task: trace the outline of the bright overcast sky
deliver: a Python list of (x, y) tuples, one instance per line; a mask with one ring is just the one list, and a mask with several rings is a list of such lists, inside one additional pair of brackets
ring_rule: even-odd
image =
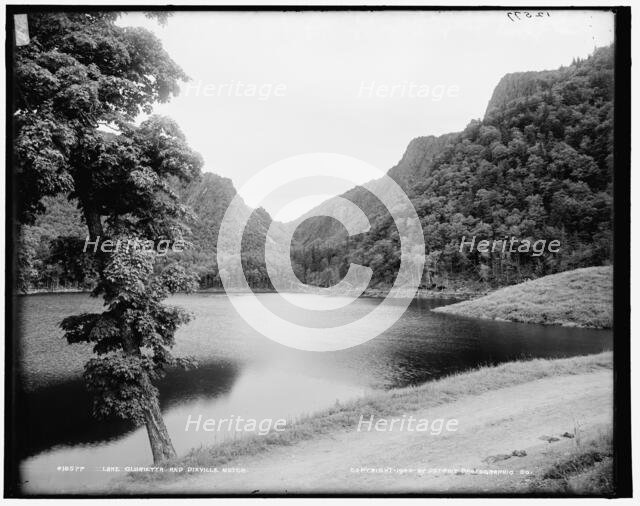
[[(172, 58), (193, 78), (170, 103), (157, 106), (155, 112), (175, 118), (185, 133), (189, 142), (205, 158), (205, 170), (231, 178), (237, 189), (261, 169), (280, 160), (309, 153), (335, 153), (357, 158), (385, 172), (399, 161), (409, 141), (417, 136), (436, 135), (462, 130), (472, 118), (481, 118), (495, 85), (504, 74), (519, 71), (551, 69), (570, 64), (574, 57), (587, 57), (595, 48), (613, 42), (613, 16), (603, 12), (577, 11), (551, 11), (548, 17), (511, 21), (504, 12), (313, 12), (291, 13), (267, 12), (177, 12), (164, 27), (138, 13), (127, 15), (118, 22), (122, 25), (145, 26), (157, 35)], [(325, 197), (309, 197), (287, 208), (287, 215), (277, 217), (291, 220)], [(313, 185), (315, 190), (324, 196), (346, 190), (351, 184), (338, 189), (334, 180), (330, 186)], [(240, 192), (251, 206), (258, 205), (253, 195)], [(273, 213), (285, 200), (264, 206)], [(282, 199), (295, 197), (282, 192)], [(393, 96), (389, 96), (391, 86), (396, 86)]]

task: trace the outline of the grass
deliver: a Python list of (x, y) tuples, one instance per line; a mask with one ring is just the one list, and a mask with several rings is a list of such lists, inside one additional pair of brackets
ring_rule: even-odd
[(566, 452), (553, 463), (544, 473), (540, 479), (531, 484), (530, 492), (538, 494), (560, 494), (598, 496), (612, 496), (615, 492), (613, 481), (613, 448), (611, 431), (606, 431), (584, 442), (577, 439), (574, 447), (570, 452)]
[[(272, 448), (291, 445), (320, 436), (352, 428), (363, 415), (366, 419), (372, 415), (376, 418), (405, 414), (452, 402), (466, 396), (478, 395), (485, 392), (555, 376), (583, 374), (612, 368), (612, 352), (605, 352), (600, 354), (552, 360), (542, 359), (511, 362), (495, 366), (484, 367), (468, 372), (456, 374), (418, 386), (379, 392), (342, 404), (337, 403), (330, 409), (311, 416), (304, 417), (287, 424), (285, 431), (269, 433), (265, 436), (253, 436), (225, 442), (214, 446), (204, 446), (191, 450), (187, 455), (165, 464), (165, 466), (200, 467), (210, 467), (221, 466), (238, 457), (256, 455)], [(169, 475), (162, 473), (134, 473), (127, 478), (134, 482), (167, 480)], [(180, 474), (173, 474), (172, 477), (178, 478)]]
[(478, 318), (555, 325), (596, 328), (611, 328), (613, 320), (613, 303), (612, 266), (584, 268), (547, 276), (513, 286), (503, 288), (483, 297), (437, 308), (433, 311)]

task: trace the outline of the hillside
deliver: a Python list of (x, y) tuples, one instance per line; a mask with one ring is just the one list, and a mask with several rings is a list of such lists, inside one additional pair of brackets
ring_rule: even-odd
[[(192, 265), (201, 276), (201, 288), (222, 287), (216, 259), (219, 229), (228, 207), (238, 193), (231, 180), (209, 172), (204, 174), (201, 179), (191, 184), (181, 191), (181, 200), (194, 211), (196, 218), (190, 225), (191, 231), (189, 239), (193, 244), (193, 249), (180, 255), (180, 260)], [(251, 287), (258, 288), (271, 288), (266, 271), (264, 252), (267, 233), (274, 220), (263, 208), (252, 210), (243, 202), (244, 209), (251, 214), (244, 231), (242, 246), (242, 259), (244, 274)], [(226, 272), (231, 283), (243, 276), (242, 272)], [(282, 225), (276, 221), (274, 225), (274, 236), (278, 239), (282, 234)], [(239, 216), (233, 216), (229, 218), (236, 220), (238, 229), (240, 227)]]
[[(433, 136), (418, 137), (410, 142), (401, 160), (386, 173), (408, 194), (416, 183), (428, 175), (436, 156), (459, 134), (448, 134), (437, 137)], [(332, 209), (337, 205), (337, 199), (329, 199), (296, 220), (286, 225), (296, 228), (294, 237), (300, 245), (310, 245), (314, 243), (341, 243), (346, 239), (346, 232), (344, 227), (331, 218), (318, 216), (308, 219), (307, 215)], [(386, 194), (386, 181), (381, 179), (371, 181), (361, 186), (357, 186), (349, 190), (340, 196), (356, 204), (365, 214), (371, 223), (381, 220), (390, 216), (380, 201), (368, 190), (374, 190), (376, 194)], [(348, 214), (344, 221), (349, 222)], [(298, 226), (307, 219), (303, 226)]]
[[(462, 133), (434, 138), (421, 138), (411, 142), (401, 162), (388, 173), (407, 190), (421, 221), (425, 238), (427, 264), (422, 286), (441, 289), (480, 283), (488, 287), (503, 286), (565, 270), (604, 264), (611, 259), (612, 229), (613, 118), (613, 46), (596, 50), (592, 56), (556, 70), (509, 74), (498, 83), (482, 120), (472, 120)], [(319, 283), (338, 278), (341, 269), (351, 261), (370, 266), (374, 271), (372, 285), (387, 286), (393, 282), (399, 263), (399, 240), (396, 228), (387, 213), (377, 213), (375, 205), (368, 205), (367, 214), (375, 214), (371, 231), (348, 242), (336, 240), (333, 227), (321, 227), (309, 220), (301, 224), (296, 236), (309, 246), (295, 253), (295, 260), (303, 266), (307, 280)], [(462, 237), (490, 240), (512, 237), (533, 241), (540, 238), (561, 241), (561, 252), (536, 257), (528, 253), (501, 254), (458, 251)], [(348, 198), (361, 195), (362, 190), (354, 189), (344, 195)]]
[(613, 323), (613, 289), (612, 268), (606, 266), (579, 269), (548, 276), (516, 285), (503, 288), (483, 297), (433, 309), (433, 311), (463, 316), (499, 320), (556, 325), (602, 328), (611, 328)]
[(499, 111), (513, 101), (518, 100), (522, 100), (535, 95), (540, 92), (549, 90), (553, 84), (563, 74), (567, 76), (570, 74), (570, 68), (563, 68), (552, 71), (528, 72), (519, 72), (507, 74), (499, 81), (490, 98), (485, 114), (485, 118), (494, 112)]
[[(387, 172), (408, 194), (422, 223), (428, 260), (421, 284), (425, 289), (494, 288), (566, 270), (605, 264), (611, 260), (612, 228), (613, 122), (613, 46), (596, 50), (592, 56), (556, 70), (508, 74), (499, 81), (490, 99), (484, 119), (471, 121), (462, 132), (438, 136), (422, 136), (411, 141), (400, 161)], [(381, 203), (367, 188), (384, 193), (384, 180), (375, 180), (342, 194), (362, 209), (372, 223), (369, 233), (347, 239), (344, 227), (333, 218), (301, 218), (283, 226), (296, 229), (292, 259), (296, 273), (303, 282), (324, 286), (338, 283), (352, 262), (373, 268), (372, 287), (385, 288), (393, 284), (400, 260), (398, 231)], [(23, 229), (22, 240), (27, 246), (19, 259), (21, 287), (86, 284), (91, 282), (91, 273), (83, 273), (83, 260), (76, 258), (77, 239), (85, 234), (75, 207), (60, 198), (46, 203), (48, 211), (35, 226)], [(203, 288), (222, 286), (216, 262), (217, 233), (223, 214), (236, 191), (230, 180), (207, 172), (202, 179), (179, 191), (184, 203), (194, 209), (196, 220), (189, 224), (194, 248), (180, 258), (198, 270)], [(243, 262), (249, 283), (255, 287), (270, 288), (263, 252), (266, 232), (273, 221), (265, 210), (255, 210), (245, 232)], [(534, 256), (530, 253), (486, 253), (459, 251), (460, 240), (475, 236), (478, 241), (515, 237), (533, 242), (537, 239), (558, 240), (562, 244), (559, 253)], [(318, 206), (326, 210), (337, 204), (333, 198)], [(56, 236), (71, 236), (71, 240), (58, 241), (57, 246), (51, 242)], [(232, 278), (243, 273), (227, 273)]]
[[(35, 289), (50, 289), (90, 287), (94, 281), (93, 274), (85, 265), (86, 256), (81, 251), (88, 231), (74, 203), (67, 200), (65, 196), (44, 199), (46, 212), (38, 217), (34, 226), (23, 226), (20, 235), (22, 244), (18, 258), (19, 274), (18, 287), (24, 290)], [(219, 228), (228, 206), (237, 193), (230, 179), (211, 173), (204, 173), (201, 178), (185, 187), (175, 187), (181, 201), (192, 209), (194, 217), (187, 224), (190, 230), (186, 237), (192, 244), (191, 248), (181, 253), (179, 257), (172, 257), (192, 266), (200, 276), (202, 288), (221, 286), (216, 260), (217, 242)], [(253, 210), (243, 237), (243, 264), (250, 283), (256, 287), (269, 287), (264, 266), (264, 242), (272, 219), (264, 209)], [(241, 273), (229, 273), (233, 277)], [(279, 227), (276, 223), (276, 236)]]

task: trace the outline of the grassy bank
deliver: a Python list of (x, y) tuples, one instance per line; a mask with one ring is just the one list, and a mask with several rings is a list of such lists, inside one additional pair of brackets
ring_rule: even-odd
[(605, 496), (612, 496), (616, 491), (612, 480), (613, 472), (613, 441), (611, 431), (606, 431), (584, 441), (577, 441), (572, 449), (555, 456), (555, 461), (545, 471), (540, 478), (535, 480), (530, 486), (530, 492), (537, 494), (559, 494)]
[[(186, 467), (210, 467), (221, 466), (238, 457), (256, 455), (274, 448), (291, 445), (321, 436), (334, 434), (352, 429), (361, 417), (367, 418), (372, 415), (377, 418), (402, 415), (453, 402), (464, 397), (478, 395), (486, 392), (556, 376), (583, 374), (612, 369), (612, 353), (606, 352), (601, 354), (553, 360), (539, 359), (506, 363), (498, 366), (484, 367), (469, 372), (456, 374), (419, 386), (380, 392), (343, 404), (338, 404), (323, 412), (288, 423), (284, 432), (272, 432), (265, 436), (248, 437), (212, 446), (203, 446), (192, 450), (186, 455), (166, 464)], [(126, 478), (132, 482), (140, 482), (157, 480), (178, 479), (180, 474), (171, 475), (152, 473), (135, 473)], [(125, 489), (127, 483), (121, 483)]]
[(613, 297), (612, 266), (579, 269), (548, 276), (498, 290), (484, 297), (434, 309), (438, 312), (478, 318), (544, 324), (596, 328), (611, 328), (613, 320)]

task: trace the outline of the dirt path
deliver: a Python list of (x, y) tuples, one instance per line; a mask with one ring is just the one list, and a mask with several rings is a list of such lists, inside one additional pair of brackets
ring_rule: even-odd
[[(153, 483), (127, 482), (122, 492), (167, 493), (354, 493), (505, 492), (525, 491), (532, 479), (539, 477), (541, 468), (549, 466), (557, 456), (574, 447), (582, 439), (608, 429), (612, 419), (612, 371), (554, 377), (489, 392), (411, 414), (416, 418), (458, 420), (458, 430), (437, 436), (424, 432), (357, 432), (356, 427), (351, 431), (338, 433), (330, 437), (322, 437), (287, 447), (279, 447), (262, 455), (238, 458), (223, 467), (247, 469), (245, 473), (194, 474), (184, 478)], [(471, 474), (463, 470), (513, 470), (513, 475)], [(516, 450), (526, 450), (526, 455), (493, 462), (487, 457), (510, 454)], [(572, 433), (578, 428), (578, 438), (571, 439), (560, 436), (566, 432)], [(556, 437), (559, 441), (549, 442), (541, 440), (542, 435)]]

